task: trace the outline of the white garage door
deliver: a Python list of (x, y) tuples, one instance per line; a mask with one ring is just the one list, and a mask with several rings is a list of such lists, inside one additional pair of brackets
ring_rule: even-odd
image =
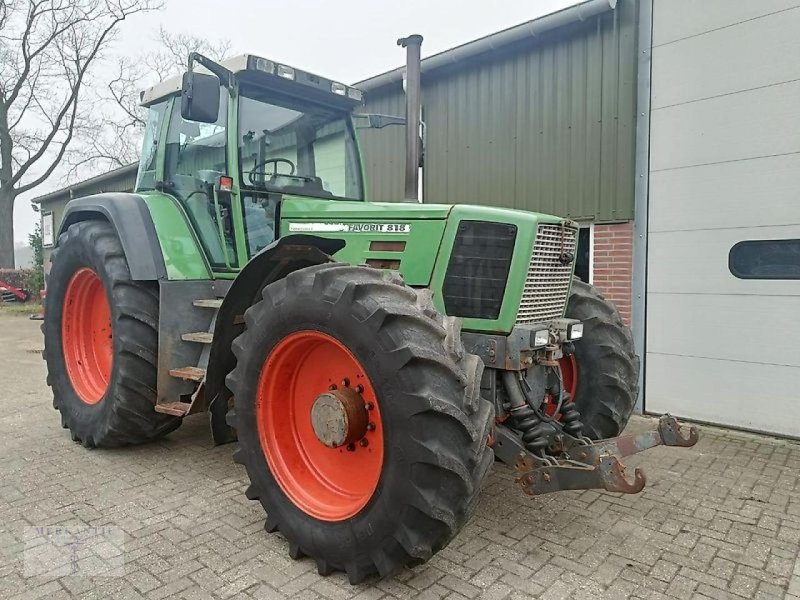
[(710, 422), (800, 437), (800, 0), (655, 0), (654, 9), (651, 135), (645, 409)]

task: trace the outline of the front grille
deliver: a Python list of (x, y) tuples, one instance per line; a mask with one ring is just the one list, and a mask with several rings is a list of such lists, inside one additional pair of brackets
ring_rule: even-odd
[[(539, 224), (537, 235), (517, 317), (517, 323), (543, 323), (562, 317), (566, 303), (574, 266), (577, 241), (577, 229), (551, 224)], [(574, 258), (565, 265), (561, 257), (567, 255)]]
[(517, 229), (515, 225), (480, 221), (460, 221), (443, 284), (442, 294), (447, 315), (472, 318), (497, 319), (500, 312), (515, 242)]

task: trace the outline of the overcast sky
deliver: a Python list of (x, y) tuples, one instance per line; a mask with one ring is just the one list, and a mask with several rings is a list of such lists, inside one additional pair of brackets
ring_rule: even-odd
[[(422, 34), (425, 38), (422, 48), (423, 58), (452, 47), (574, 4), (577, 0), (506, 0), (490, 3), (485, 0), (409, 0), (403, 2), (379, 0), (166, 0), (166, 7), (161, 11), (135, 17), (123, 24), (118, 41), (109, 55), (139, 56), (155, 46), (155, 34), (162, 25), (170, 31), (203, 36), (213, 40), (230, 40), (234, 54), (251, 53), (285, 63), (344, 83), (352, 83), (401, 65), (404, 61), (404, 51), (396, 45), (397, 38), (413, 33)], [(30, 209), (29, 199), (61, 187), (63, 182), (55, 177), (16, 202), (15, 214), (15, 239), (25, 242), (39, 216)]]

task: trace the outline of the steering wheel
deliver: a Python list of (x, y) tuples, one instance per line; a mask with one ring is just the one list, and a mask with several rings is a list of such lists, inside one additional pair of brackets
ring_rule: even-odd
[(288, 175), (292, 175), (296, 172), (296, 167), (294, 163), (288, 159), (282, 158), (271, 158), (257, 164), (249, 171), (248, 178), (251, 184), (256, 185), (258, 184), (257, 177), (267, 175), (263, 172), (259, 173), (258, 170), (264, 167), (268, 164), (273, 163), (275, 166), (272, 174), (277, 174), (278, 164), (283, 163), (288, 164), (290, 168)]

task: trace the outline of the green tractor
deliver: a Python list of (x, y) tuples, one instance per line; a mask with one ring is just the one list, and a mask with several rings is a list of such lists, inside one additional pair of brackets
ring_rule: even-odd
[[(357, 114), (363, 95), (358, 89), (249, 54), (218, 63), (192, 53), (186, 74), (142, 92), (149, 113), (135, 193), (107, 193), (71, 200), (64, 213), (48, 279), (44, 331), (48, 378), (64, 428), (85, 447), (109, 447), (148, 442), (176, 430), (187, 415), (207, 411), (214, 443), (238, 442), (234, 456), (250, 476), (246, 496), (263, 504), (267, 531), (285, 535), (293, 558), (312, 557), (321, 575), (344, 570), (352, 583), (426, 561), (454, 538), (474, 510), (483, 481), (496, 458), (512, 466), (525, 493), (591, 488), (636, 494), (646, 483), (639, 468), (629, 480), (619, 459), (656, 445), (691, 446), (698, 437), (665, 415), (654, 432), (619, 438), (637, 399), (639, 365), (629, 332), (615, 308), (588, 284), (573, 278), (578, 228), (568, 220), (543, 214), (466, 205), (421, 204), (414, 201), (419, 160), (419, 35), (400, 41), (408, 47), (407, 118)], [(359, 128), (386, 126), (407, 121), (407, 203), (367, 202), (358, 139)]]

